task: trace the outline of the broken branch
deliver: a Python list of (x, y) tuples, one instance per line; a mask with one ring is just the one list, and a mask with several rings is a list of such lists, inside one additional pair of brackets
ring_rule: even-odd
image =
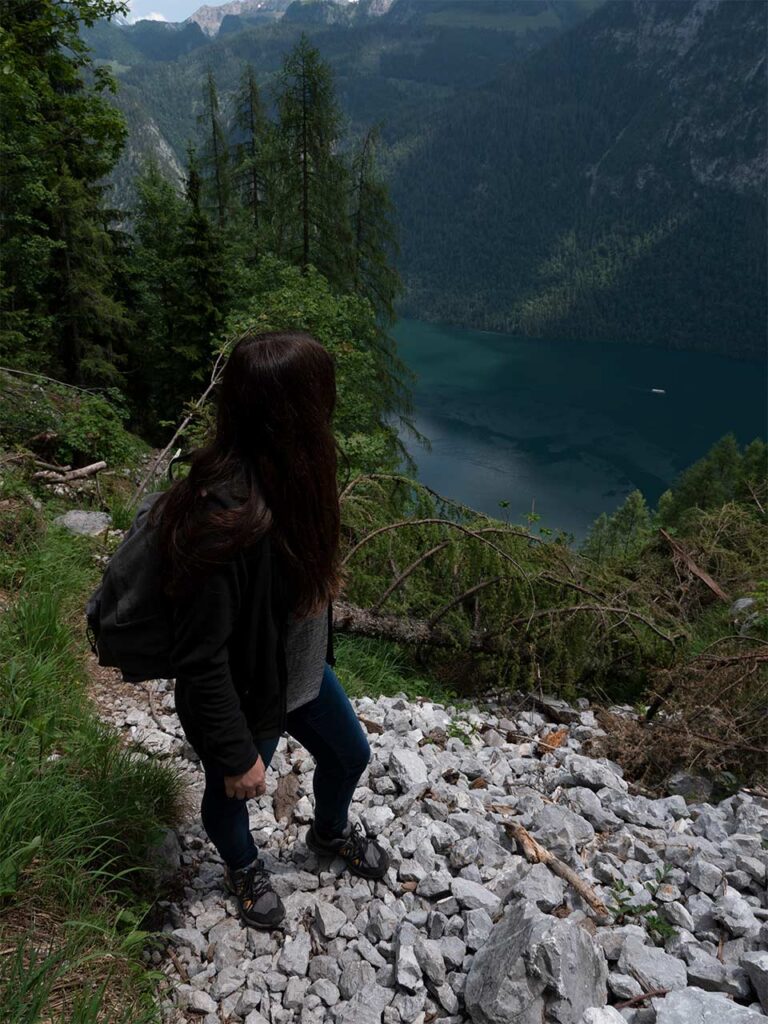
[[(516, 822), (503, 821), (502, 825), (509, 836), (517, 842), (527, 860), (531, 863), (543, 863), (555, 874), (569, 884), (585, 901), (599, 917), (609, 919), (610, 915), (608, 909), (591, 886), (574, 870), (541, 845), (523, 826)], [(509, 813), (509, 809), (501, 805), (492, 805), (490, 809), (502, 814)]]
[(50, 470), (44, 470), (38, 471), (33, 474), (33, 479), (39, 479), (45, 481), (60, 483), (67, 483), (92, 476), (106, 468), (107, 462), (100, 461), (88, 466), (66, 472), (61, 472)]
[(674, 554), (680, 558), (691, 573), (703, 582), (720, 600), (727, 602), (729, 598), (715, 580), (704, 570), (699, 567), (682, 544), (661, 527), (658, 531), (662, 537), (670, 546)]

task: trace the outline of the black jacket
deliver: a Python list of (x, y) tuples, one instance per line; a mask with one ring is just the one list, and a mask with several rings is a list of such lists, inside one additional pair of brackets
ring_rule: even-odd
[[(244, 773), (254, 764), (259, 753), (254, 741), (281, 735), (286, 729), (287, 675), (284, 639), (289, 602), (284, 574), (280, 569), (280, 554), (268, 531), (258, 542), (218, 568), (185, 598), (172, 602), (173, 638), (171, 661), (176, 680), (176, 707), (186, 738), (201, 757), (217, 763), (228, 776)], [(329, 602), (327, 662), (334, 666), (332, 606)], [(226, 506), (232, 503), (227, 492), (210, 496)]]

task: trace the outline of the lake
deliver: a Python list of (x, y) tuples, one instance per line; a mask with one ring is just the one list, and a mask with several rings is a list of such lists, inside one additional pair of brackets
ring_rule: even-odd
[(721, 356), (606, 343), (574, 343), (534, 340), (403, 319), (392, 329), (401, 358), (419, 375), (414, 394), (414, 425), (433, 442), (429, 453), (404, 433), (403, 440), (417, 464), (419, 479), (440, 493), (488, 514), (520, 523), (531, 509), (542, 516), (538, 525), (567, 530), (580, 540), (598, 514), (615, 510), (632, 490), (639, 489), (652, 506), (681, 470), (705, 454), (712, 443), (729, 431), (743, 444), (765, 434), (768, 367), (761, 363), (740, 361)]

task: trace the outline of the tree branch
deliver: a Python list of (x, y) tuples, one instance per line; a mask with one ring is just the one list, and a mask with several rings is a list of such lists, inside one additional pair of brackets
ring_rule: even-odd
[(214, 364), (208, 386), (195, 403), (191, 410), (181, 423), (166, 446), (157, 457), (128, 503), (127, 508), (132, 508), (144, 492), (149, 483), (158, 473), (159, 468), (179, 437), (202, 407), (212, 390), (219, 382), (225, 360), (224, 353), (219, 353)]

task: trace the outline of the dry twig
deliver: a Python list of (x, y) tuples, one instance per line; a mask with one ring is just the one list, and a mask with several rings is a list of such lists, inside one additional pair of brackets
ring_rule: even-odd
[[(601, 919), (609, 919), (610, 915), (607, 907), (587, 882), (574, 870), (541, 845), (523, 826), (516, 822), (502, 821), (503, 826), (508, 835), (517, 842), (529, 863), (543, 863), (555, 874), (568, 883), (585, 901)], [(490, 809), (503, 815), (510, 813), (510, 808), (493, 804)]]
[(41, 470), (33, 474), (33, 479), (39, 479), (44, 481), (60, 483), (69, 483), (77, 480), (86, 478), (94, 475), (106, 468), (107, 464), (105, 461), (99, 461), (90, 465), (73, 470), (64, 472), (49, 470)]
[(726, 602), (730, 599), (709, 573), (699, 567), (679, 540), (674, 538), (664, 529), (660, 527), (659, 532), (662, 537), (670, 546), (674, 554), (680, 558), (690, 572), (704, 583), (720, 600)]

